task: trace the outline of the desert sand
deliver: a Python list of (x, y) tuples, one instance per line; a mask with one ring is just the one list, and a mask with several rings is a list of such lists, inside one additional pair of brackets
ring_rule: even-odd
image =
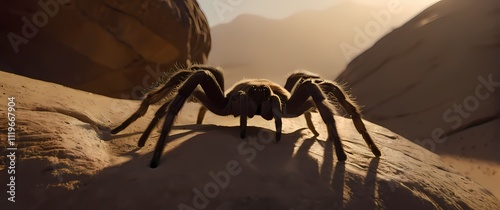
[[(136, 147), (137, 140), (149, 122), (156, 106), (152, 107), (148, 114), (117, 135), (110, 135), (109, 129), (119, 124), (138, 107), (139, 101), (114, 99), (0, 71), (0, 101), (6, 102), (8, 97), (15, 96), (16, 120), (16, 203), (7, 202), (6, 194), (2, 193), (0, 204), (7, 209), (229, 209), (463, 209), (500, 209), (500, 202), (489, 191), (443, 162), (439, 156), (430, 152), (387, 129), (366, 121), (367, 128), (384, 155), (375, 159), (349, 119), (336, 116), (337, 126), (349, 159), (344, 163), (337, 163), (331, 142), (326, 141), (326, 128), (317, 114), (313, 115), (314, 123), (321, 135), (316, 137), (308, 130), (303, 117), (283, 120), (283, 139), (278, 143), (273, 141), (274, 127), (272, 122), (256, 118), (249, 120), (249, 132), (246, 141), (239, 138), (238, 118), (221, 117), (208, 113), (204, 125), (194, 125), (199, 105), (191, 103), (185, 105), (178, 117), (158, 168), (152, 170), (148, 165), (159, 133), (155, 130), (145, 147), (140, 149)], [(0, 164), (1, 181), (6, 183), (8, 162), (2, 157)], [(2, 126), (0, 137), (6, 140), (6, 128)], [(7, 112), (6, 105), (1, 105), (0, 112), (5, 116)], [(7, 142), (2, 140), (0, 150), (5, 151)], [(228, 181), (222, 181), (222, 174), (230, 174)], [(2, 116), (0, 124), (7, 125), (6, 118)], [(1, 184), (1, 191), (6, 192), (5, 184)], [(238, 151), (239, 146), (248, 152), (244, 153)]]

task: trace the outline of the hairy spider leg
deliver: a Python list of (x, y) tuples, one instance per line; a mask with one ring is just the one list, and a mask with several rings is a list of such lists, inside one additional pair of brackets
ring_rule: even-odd
[[(156, 111), (155, 115), (144, 132), (142, 134), (140, 139), (139, 137), (139, 141), (136, 146), (143, 147), (148, 139), (148, 138), (151, 133), (151, 132), (158, 123), (159, 120), (167, 114), (167, 110), (168, 106), (172, 101), (172, 99), (170, 99), (164, 104)], [(200, 91), (195, 89), (193, 93), (193, 95), (199, 95), (204, 94), (204, 93)], [(206, 107), (205, 110), (207, 110)]]
[[(311, 72), (306, 71), (302, 70), (298, 70), (300, 71), (296, 71), (289, 75), (285, 84), (284, 88), (290, 92), (291, 94), (297, 85), (297, 84), (302, 82), (303, 80), (313, 78), (318, 79), (321, 77), (320, 76)], [(310, 112), (311, 111), (305, 111), (304, 114), (306, 121), (308, 127), (315, 136), (319, 136), (319, 134), (315, 128), (315, 127), (312, 121), (312, 116)]]
[[(209, 71), (213, 74), (215, 78), (222, 90), (223, 91), (225, 90), (224, 85), (224, 79), (222, 71), (220, 69), (209, 66), (203, 65), (195, 65), (191, 67), (191, 69), (196, 70), (205, 70)], [(203, 106), (202, 105), (199, 109), (198, 115), (197, 118), (197, 124), (202, 124), (204, 118), (207, 111), (207, 108)]]
[(216, 111), (213, 113), (222, 112), (226, 107), (228, 101), (215, 78), (211, 72), (207, 71), (197, 71), (190, 76), (183, 84), (179, 89), (177, 94), (168, 107), (166, 113), (165, 121), (161, 132), (160, 137), (156, 145), (150, 165), (151, 168), (155, 168), (158, 166), (162, 153), (167, 142), (168, 135), (172, 127), (175, 117), (183, 106), (188, 98), (199, 85), (201, 85), (201, 87), (204, 91), (206, 99), (213, 101), (213, 104), (217, 106), (217, 110), (212, 110), (208, 107), (210, 111)]
[(150, 93), (148, 93), (146, 97), (142, 102), (139, 108), (126, 120), (119, 126), (111, 130), (111, 134), (115, 134), (121, 131), (146, 113), (150, 105), (159, 102), (163, 98), (170, 94), (172, 90), (183, 82), (187, 76), (191, 75), (193, 72), (189, 70), (183, 70), (178, 72), (169, 79), (166, 84), (159, 89)]
[(333, 141), (335, 148), (337, 157), (339, 161), (345, 161), (347, 158), (339, 137), (336, 127), (336, 124), (333, 115), (333, 107), (328, 101), (326, 97), (323, 93), (320, 86), (313, 83), (311, 79), (307, 79), (302, 82), (296, 85), (290, 99), (286, 102), (287, 112), (296, 113), (298, 108), (302, 107), (296, 104), (302, 104), (306, 102), (310, 96), (314, 102), (314, 103), (327, 127), (328, 135), (329, 140)]
[(271, 98), (272, 107), (271, 110), (273, 114), (273, 117), (275, 121), (276, 133), (276, 141), (278, 141), (281, 139), (282, 131), (282, 107), (280, 98), (276, 95), (272, 95)]
[(150, 134), (159, 121), (166, 113), (168, 107), (171, 102), (171, 100), (169, 100), (158, 109), (154, 117), (146, 129), (141, 136), (138, 142), (138, 147), (142, 147), (146, 144), (145, 143), (150, 135)]
[(248, 97), (245, 92), (241, 91), (239, 91), (239, 95), (240, 111), (240, 138), (244, 139), (246, 136), (247, 125), (248, 111)]
[(207, 108), (203, 106), (200, 106), (197, 118), (197, 122), (195, 123), (200, 124), (202, 124), (204, 117), (207, 111)]
[(360, 111), (354, 104), (350, 98), (348, 98), (348, 95), (344, 93), (342, 89), (333, 82), (329, 81), (318, 81), (319, 85), (326, 91), (334, 94), (341, 106), (346, 110), (348, 114), (350, 114), (354, 124), (357, 130), (362, 136), (368, 146), (374, 155), (378, 157), (381, 156), (381, 152), (375, 144), (368, 132), (362, 120)]
[[(142, 102), (139, 108), (126, 120), (119, 126), (111, 130), (111, 134), (115, 134), (123, 130), (136, 120), (144, 115), (147, 111), (150, 105), (158, 102), (162, 99), (166, 97), (174, 91), (181, 83), (185, 81), (187, 77), (194, 73), (195, 71), (206, 70), (211, 72), (215, 77), (220, 86), (224, 91), (224, 81), (221, 70), (213, 67), (201, 65), (192, 65), (187, 69), (181, 70), (176, 73), (159, 89), (152, 92), (148, 93), (146, 97)], [(206, 107), (202, 109), (204, 110), (200, 109), (200, 113), (198, 116), (198, 121), (200, 121), (199, 125), (200, 124), (206, 111)]]

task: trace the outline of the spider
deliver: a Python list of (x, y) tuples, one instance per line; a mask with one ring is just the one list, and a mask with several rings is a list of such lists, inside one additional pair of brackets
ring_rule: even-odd
[(288, 77), (284, 87), (266, 79), (245, 79), (238, 82), (224, 94), (224, 79), (221, 69), (203, 65), (192, 65), (191, 67), (177, 71), (162, 87), (147, 94), (137, 111), (133, 114), (119, 126), (111, 130), (112, 135), (118, 133), (147, 112), (149, 106), (166, 98), (166, 102), (157, 110), (154, 117), (138, 141), (138, 146), (143, 147), (151, 132), (161, 118), (165, 116), (165, 121), (150, 164), (150, 168), (157, 168), (170, 131), (176, 116), (187, 100), (201, 103), (197, 119), (197, 124), (201, 124), (207, 110), (215, 114), (222, 116), (232, 115), (240, 118), (240, 138), (246, 138), (247, 119), (259, 115), (268, 121), (274, 119), (276, 130), (276, 141), (281, 140), (282, 118), (293, 118), (304, 114), (308, 127), (315, 136), (319, 135), (314, 126), (311, 119), (311, 111), (318, 111), (327, 128), (328, 139), (333, 141), (338, 161), (345, 161), (347, 157), (338, 135), (333, 114), (334, 102), (340, 104), (351, 117), (357, 130), (363, 137), (373, 154), (378, 157), (381, 153), (368, 133), (362, 120), (360, 111), (341, 87), (331, 81), (322, 79), (319, 75), (304, 70), (292, 72)]

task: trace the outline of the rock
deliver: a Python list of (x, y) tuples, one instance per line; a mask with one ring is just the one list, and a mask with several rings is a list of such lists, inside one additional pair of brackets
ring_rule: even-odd
[[(401, 27), (396, 29), (378, 41), (375, 45), (352, 61), (337, 80), (349, 83), (352, 93), (364, 107), (363, 111), (366, 119), (388, 128), (444, 157), (451, 156), (459, 158), (449, 162), (493, 192), (500, 198), (499, 180), (500, 176), (488, 172), (500, 167), (499, 139), (500, 113), (500, 59), (500, 2), (492, 0), (481, 1), (481, 5), (471, 1), (461, 1), (443, 0), (430, 7)], [(484, 173), (474, 169), (480, 164), (476, 160), (486, 163)]]
[(210, 31), (205, 17), (195, 0), (178, 1), (170, 0), (145, 0), (141, 1), (101, 0), (75, 1), (65, 0), (39, 0), (41, 1), (4, 2), (0, 10), (0, 33), (4, 35), (0, 42), (0, 68), (10, 72), (57, 83), (87, 91), (114, 97), (139, 99), (145, 89), (149, 89), (161, 77), (163, 72), (168, 71), (175, 66), (185, 66), (188, 59), (196, 63), (204, 63), (211, 47)]
[[(350, 120), (342, 117), (335, 117), (340, 136), (348, 154), (348, 160), (344, 163), (336, 162), (332, 143), (326, 140), (326, 128), (317, 114), (313, 115), (313, 120), (321, 136), (316, 137), (308, 130), (303, 117), (283, 120), (283, 136), (279, 144), (273, 141), (274, 125), (268, 121), (252, 118), (249, 122), (248, 138), (244, 141), (239, 138), (238, 118), (216, 116), (208, 113), (204, 125), (194, 125), (198, 104), (187, 104), (180, 113), (171, 134), (159, 167), (151, 170), (148, 166), (159, 133), (155, 130), (144, 148), (135, 148), (138, 138), (151, 119), (157, 106), (152, 107), (145, 116), (117, 135), (109, 135), (109, 129), (119, 124), (138, 107), (139, 101), (114, 99), (0, 71), (1, 101), (7, 102), (9, 97), (15, 97), (16, 130), (16, 203), (8, 203), (4, 195), (0, 201), (1, 206), (25, 209), (211, 209), (317, 209), (500, 209), (500, 203), (490, 192), (443, 163), (438, 156), (381, 126), (365, 121), (367, 128), (384, 156), (375, 159)], [(1, 158), (2, 180), (7, 180), (4, 173), (9, 164), (6, 158)], [(0, 109), (3, 116), (8, 112), (4, 104)], [(1, 117), (0, 124), (7, 125), (7, 117)], [(6, 144), (0, 144), (0, 149), (6, 152)], [(0, 138), (6, 139), (6, 132), (1, 132)], [(0, 190), (6, 192), (6, 186), (2, 183)]]

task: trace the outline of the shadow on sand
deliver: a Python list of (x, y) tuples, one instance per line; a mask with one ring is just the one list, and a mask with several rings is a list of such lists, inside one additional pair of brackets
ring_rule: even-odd
[[(303, 140), (302, 128), (292, 133), (284, 133), (280, 142), (272, 140), (264, 144), (262, 138), (274, 138), (274, 131), (256, 127), (248, 127), (248, 137), (243, 140), (239, 138), (239, 126), (228, 127), (209, 125), (191, 125), (187, 126), (175, 126), (175, 129), (185, 129), (189, 131), (170, 136), (172, 146), (167, 146), (158, 168), (152, 169), (148, 167), (152, 154), (153, 147), (142, 148), (151, 151), (144, 155), (139, 155), (133, 150), (126, 154), (132, 158), (123, 164), (106, 168), (100, 172), (83, 180), (78, 189), (65, 193), (63, 197), (57, 197), (60, 201), (57, 206), (51, 206), (49, 202), (41, 207), (56, 209), (143, 209), (179, 209), (180, 205), (185, 209), (199, 209), (200, 205), (206, 209), (331, 209), (354, 208), (358, 206), (351, 203), (353, 197), (375, 196), (376, 175), (379, 159), (372, 159), (369, 165), (367, 175), (363, 178), (345, 169), (348, 162), (335, 162), (333, 144), (329, 141), (319, 140), (314, 137)], [(237, 163), (238, 174), (230, 175), (226, 183), (223, 174), (228, 174), (230, 163)], [(310, 154), (311, 147), (324, 147), (323, 154)], [(184, 138), (195, 131), (201, 133), (181, 142), (175, 142), (177, 138)], [(156, 139), (151, 138), (147, 140), (156, 143)], [(367, 209), (375, 209), (376, 205), (373, 201), (372, 208)], [(125, 136), (135, 134), (121, 134)]]

